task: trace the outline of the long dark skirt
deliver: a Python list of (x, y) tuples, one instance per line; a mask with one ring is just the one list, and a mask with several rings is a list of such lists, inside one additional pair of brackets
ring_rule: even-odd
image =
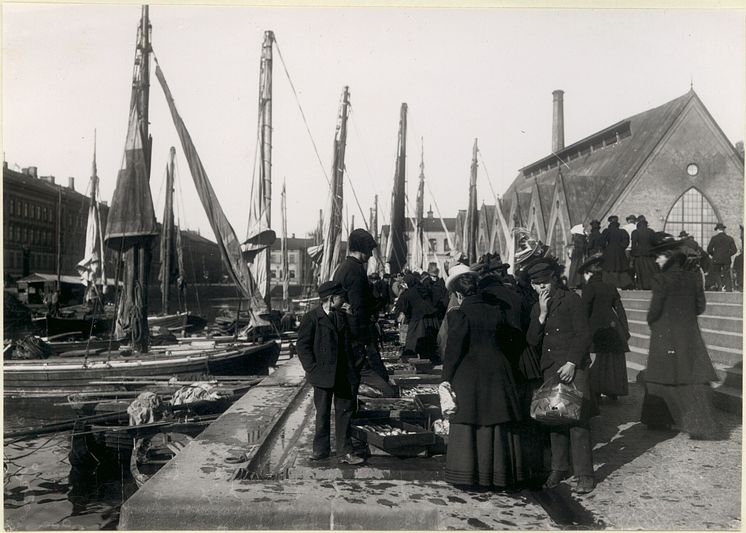
[(651, 287), (651, 281), (654, 275), (655, 275), (660, 271), (654, 257), (650, 256), (639, 256), (634, 258), (635, 280), (636, 289), (641, 290), (649, 290)]
[(642, 407), (641, 422), (649, 426), (675, 426), (693, 438), (704, 439), (716, 439), (721, 438), (722, 428), (717, 421), (714, 407), (712, 403), (712, 389), (708, 383), (698, 384), (668, 385), (652, 383), (645, 383), (645, 394)]
[(445, 480), (449, 483), (462, 486), (477, 486), (487, 488), (500, 488), (513, 487), (524, 480), (524, 469), (520, 438), (512, 423), (508, 423), (484, 426), (451, 423), (446, 461)]
[(594, 362), (590, 369), (590, 388), (593, 394), (601, 394), (617, 396), (624, 396), (628, 394), (628, 382), (625, 353), (620, 353), (598, 352)]

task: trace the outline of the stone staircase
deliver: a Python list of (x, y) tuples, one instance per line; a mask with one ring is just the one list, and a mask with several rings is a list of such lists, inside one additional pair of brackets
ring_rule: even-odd
[[(704, 313), (698, 317), (701, 332), (708, 349), (709, 355), (721, 381), (714, 385), (716, 406), (723, 410), (740, 413), (742, 408), (743, 324), (743, 310), (742, 293), (706, 292), (707, 307)], [(628, 378), (634, 382), (638, 373), (646, 367), (650, 338), (650, 332), (646, 319), (651, 296), (650, 291), (620, 291), (629, 322), (631, 338), (629, 340), (630, 351), (627, 355)]]

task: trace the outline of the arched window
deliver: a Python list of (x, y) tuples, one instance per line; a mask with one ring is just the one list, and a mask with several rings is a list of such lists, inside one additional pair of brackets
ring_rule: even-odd
[(706, 248), (710, 238), (715, 234), (714, 227), (718, 220), (716, 213), (709, 202), (696, 188), (692, 187), (685, 192), (676, 202), (669, 212), (663, 230), (677, 238), (682, 229), (692, 236), (701, 246)]

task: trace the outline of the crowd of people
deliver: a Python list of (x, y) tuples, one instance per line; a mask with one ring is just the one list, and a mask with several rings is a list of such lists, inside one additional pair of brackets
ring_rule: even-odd
[[(298, 356), (314, 389), (316, 421), (312, 460), (323, 460), (330, 456), (330, 416), (334, 404), (337, 460), (356, 465), (365, 460), (354, 453), (349, 431), (357, 397), (371, 391), (386, 398), (397, 395), (380, 356), (379, 314), (395, 316), (401, 328), (401, 356), (425, 358), (442, 367), (442, 387), (449, 392), (455, 407), (444, 412), (450, 423), (445, 479), (454, 485), (472, 488), (511, 490), (527, 486), (552, 488), (574, 475), (574, 491), (585, 494), (595, 489), (590, 418), (599, 415), (602, 395), (610, 402), (629, 393), (625, 358), (630, 332), (618, 288), (636, 286), (653, 291), (648, 320), (652, 333), (641, 420), (653, 430), (675, 427), (696, 439), (719, 438), (719, 430), (712, 412), (709, 383), (717, 379), (699, 330), (696, 316), (705, 310), (702, 261), (693, 259), (691, 238), (650, 231), (643, 217), (628, 217), (627, 222), (635, 225), (631, 239), (616, 217), (609, 217), (609, 226), (601, 233), (598, 221), (592, 221), (589, 235), (576, 225), (567, 273), (545, 244), (524, 236), (515, 255), (515, 275), (497, 254), (486, 254), (470, 266), (463, 254), (453, 253), (444, 279), (435, 265), (422, 273), (406, 271), (397, 275), (366, 275), (365, 264), (377, 244), (367, 230), (355, 229), (348, 239), (349, 254), (330, 281), (319, 286), (320, 306), (303, 316), (297, 342)], [(559, 382), (573, 388), (583, 400), (579, 417), (568, 424), (545, 426), (530, 417), (531, 402), (538, 388)], [(728, 245), (722, 243), (715, 241), (715, 252)]]
[[(620, 289), (650, 290), (653, 276), (659, 272), (656, 262), (656, 255), (652, 248), (656, 232), (649, 227), (645, 216), (627, 215), (625, 225), (621, 226), (618, 216), (613, 215), (607, 218), (608, 226), (602, 230), (599, 220), (592, 220), (587, 231), (581, 223), (571, 228), (571, 241), (566, 252), (570, 261), (568, 271), (568, 285), (572, 288), (579, 288), (583, 281), (577, 270), (580, 264), (588, 258), (602, 253), (601, 269), (602, 279)], [(723, 291), (743, 290), (743, 226), (740, 227), (741, 249), (740, 253), (734, 239), (726, 233), (726, 226), (720, 222), (714, 225), (715, 233), (704, 250), (696, 240), (683, 229), (677, 238), (685, 242), (685, 250), (687, 257), (686, 268), (693, 271), (702, 270), (706, 290)]]

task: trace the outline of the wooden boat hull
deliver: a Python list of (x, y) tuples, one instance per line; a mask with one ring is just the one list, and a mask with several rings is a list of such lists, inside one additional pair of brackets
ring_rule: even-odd
[(90, 381), (138, 376), (164, 375), (183, 376), (198, 374), (235, 375), (266, 374), (269, 366), (274, 366), (279, 356), (279, 345), (274, 341), (261, 344), (246, 344), (224, 345), (210, 349), (163, 351), (146, 354), (122, 355), (115, 351), (111, 355), (100, 354), (87, 358), (66, 358), (59, 360), (3, 361), (4, 393), (62, 390), (83, 390), (100, 389), (102, 385), (91, 385)]
[(44, 317), (32, 319), (33, 329), (40, 335), (48, 337), (71, 333), (79, 333), (85, 337), (92, 335), (99, 336), (107, 335), (111, 332), (112, 320), (108, 318), (71, 318), (47, 316)]

